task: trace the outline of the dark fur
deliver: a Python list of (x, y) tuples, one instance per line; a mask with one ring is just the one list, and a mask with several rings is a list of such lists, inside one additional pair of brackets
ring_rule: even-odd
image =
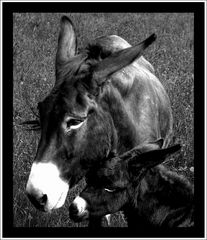
[[(174, 172), (168, 170), (162, 165), (151, 167), (164, 160), (161, 156), (160, 161), (156, 161), (156, 152), (152, 151), (146, 157), (142, 157), (143, 147), (135, 153), (139, 156), (133, 161), (134, 155), (125, 154), (121, 161), (118, 157), (112, 159), (107, 162), (105, 167), (98, 169), (96, 177), (88, 176), (87, 186), (80, 195), (87, 203), (87, 215), (83, 215), (82, 220), (88, 217), (99, 218), (107, 214), (114, 213), (121, 210), (123, 211), (128, 221), (128, 226), (141, 229), (151, 227), (190, 227), (194, 226), (194, 197), (193, 186), (183, 177)], [(105, 188), (113, 190), (115, 192), (109, 192), (105, 190)], [(79, 215), (79, 221), (82, 219)], [(73, 204), (70, 208), (74, 208)]]
[[(62, 18), (56, 61), (56, 83), (50, 94), (39, 105), (41, 132), (41, 137), (34, 162), (55, 162), (61, 170), (61, 178), (68, 182), (71, 188), (92, 168), (106, 159), (109, 154), (115, 152), (120, 154), (147, 140), (152, 141), (160, 138), (164, 138), (164, 146), (168, 145), (172, 136), (172, 115), (169, 98), (162, 85), (153, 73), (153, 67), (141, 55), (137, 60), (131, 59), (124, 68), (117, 68), (117, 71), (104, 74), (107, 67), (103, 67), (109, 62), (109, 66), (113, 65), (114, 58), (119, 66), (122, 62), (122, 53), (119, 52), (131, 46), (126, 41), (119, 37), (115, 36), (108, 36), (98, 39), (79, 55), (76, 50), (77, 49), (75, 31), (71, 21), (66, 17)], [(79, 119), (87, 119), (86, 124), (80, 128), (67, 134), (63, 131), (62, 126), (67, 115)], [(150, 39), (154, 40), (156, 35), (152, 35)]]

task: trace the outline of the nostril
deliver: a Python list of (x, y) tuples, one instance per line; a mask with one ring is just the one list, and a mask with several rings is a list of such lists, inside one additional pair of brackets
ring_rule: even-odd
[(69, 208), (69, 211), (71, 215), (74, 215), (78, 214), (78, 209), (76, 205), (72, 203)]
[(75, 204), (71, 204), (69, 208), (69, 216), (71, 219), (72, 220), (76, 222), (79, 222), (80, 220), (80, 218), (77, 206)]
[(35, 195), (36, 194), (30, 194), (32, 193), (28, 194), (27, 192), (27, 195), (32, 204), (38, 209), (44, 211), (46, 210), (44, 208), (47, 202), (47, 196), (48, 195), (44, 194), (40, 197)]
[(45, 206), (47, 201), (47, 196), (48, 195), (44, 194), (43, 195), (39, 200), (40, 205)]

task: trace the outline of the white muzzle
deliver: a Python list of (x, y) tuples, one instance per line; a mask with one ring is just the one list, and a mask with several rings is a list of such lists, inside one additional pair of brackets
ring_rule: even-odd
[(64, 204), (69, 188), (69, 184), (60, 177), (60, 172), (57, 166), (53, 163), (49, 162), (45, 163), (40, 162), (38, 163), (33, 163), (27, 184), (26, 189), (27, 194), (37, 202), (43, 197), (41, 196), (46, 196), (46, 200), (43, 205), (43, 203), (41, 203), (41, 207), (42, 207), (44, 211), (50, 211), (53, 209), (60, 208)]

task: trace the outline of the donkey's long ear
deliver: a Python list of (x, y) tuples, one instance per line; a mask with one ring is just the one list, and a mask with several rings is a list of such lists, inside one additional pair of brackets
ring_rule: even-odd
[(142, 168), (148, 169), (153, 167), (165, 161), (165, 160), (167, 156), (176, 152), (179, 150), (180, 150), (181, 146), (182, 145), (178, 144), (171, 147), (164, 149), (159, 149), (146, 152), (143, 153), (138, 156), (136, 160), (136, 158), (131, 159), (129, 162), (129, 166), (136, 169), (144, 169)]
[(61, 19), (60, 27), (61, 27), (59, 35), (58, 43), (58, 47), (56, 57), (56, 66), (68, 60), (72, 57), (75, 56), (77, 47), (77, 40), (74, 27), (73, 24), (69, 18), (65, 16), (64, 15)]
[(136, 46), (121, 50), (113, 54), (102, 61), (95, 66), (93, 74), (93, 77), (96, 81), (98, 85), (102, 85), (105, 81), (107, 77), (124, 67), (125, 67), (131, 63), (136, 59), (141, 56), (143, 52), (151, 43), (155, 41), (157, 35), (153, 34), (151, 36), (142, 42), (137, 45)]

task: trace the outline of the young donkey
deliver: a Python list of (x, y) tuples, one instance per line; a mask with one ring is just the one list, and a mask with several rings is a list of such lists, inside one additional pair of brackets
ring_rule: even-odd
[(87, 176), (87, 185), (79, 197), (76, 198), (70, 207), (70, 217), (75, 221), (81, 221), (89, 218), (95, 220), (107, 214), (114, 213), (122, 209), (127, 219), (129, 227), (139, 227), (140, 230), (143, 227), (190, 227), (194, 225), (193, 214), (194, 214), (193, 191), (193, 186), (183, 177), (178, 175), (174, 172), (167, 170), (164, 166), (159, 164), (163, 162), (169, 154), (172, 154), (180, 149), (180, 145), (176, 145), (165, 149), (160, 149), (163, 142), (161, 139), (153, 143), (144, 143), (125, 153), (119, 157), (117, 156), (110, 159), (95, 173)]

